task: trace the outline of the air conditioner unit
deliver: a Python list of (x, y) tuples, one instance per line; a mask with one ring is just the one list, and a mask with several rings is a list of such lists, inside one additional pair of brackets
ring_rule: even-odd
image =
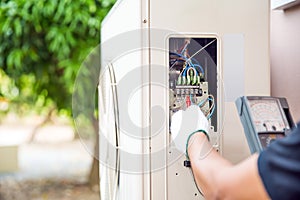
[(208, 117), (213, 146), (224, 156), (235, 163), (250, 155), (247, 144), (234, 102), (237, 97), (245, 95), (270, 95), (269, 31), (269, 15), (270, 5), (268, 0), (189, 0), (185, 1), (133, 0), (123, 0), (117, 2), (103, 22), (101, 32), (102, 67), (99, 79), (100, 157), (100, 185), (101, 199), (113, 199), (148, 200), (167, 199), (174, 200), (202, 198), (195, 184), (189, 168), (184, 166), (185, 156), (178, 151), (172, 142), (170, 128), (171, 116), (180, 109), (185, 109), (192, 104), (197, 104)]

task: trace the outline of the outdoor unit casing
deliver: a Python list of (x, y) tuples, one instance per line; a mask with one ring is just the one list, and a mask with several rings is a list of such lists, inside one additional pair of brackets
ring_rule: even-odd
[[(199, 42), (200, 48), (212, 42), (203, 56), (209, 55), (201, 63), (207, 72), (208, 90), (214, 93), (216, 109), (214, 115), (210, 120), (212, 126), (210, 132), (215, 147), (225, 157), (235, 163), (247, 157), (250, 153), (247, 144), (234, 102), (237, 97), (247, 95), (270, 95), (269, 31), (269, 0), (189, 0), (185, 1), (133, 0), (122, 0), (117, 2), (103, 22), (101, 33), (102, 66), (99, 82), (100, 154), (100, 191), (102, 199), (113, 199), (150, 200), (165, 199), (173, 200), (202, 198), (196, 187), (189, 169), (183, 166), (185, 156), (178, 153), (173, 144), (169, 130), (170, 116), (176, 109), (170, 103), (175, 91), (170, 91), (172, 78), (169, 72), (169, 51), (187, 40)], [(203, 84), (201, 90), (205, 91)]]

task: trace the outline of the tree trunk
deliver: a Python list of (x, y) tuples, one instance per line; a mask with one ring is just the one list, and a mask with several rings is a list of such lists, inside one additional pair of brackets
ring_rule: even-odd
[(39, 130), (41, 128), (48, 123), (52, 121), (52, 116), (53, 112), (57, 109), (54, 107), (50, 109), (47, 115), (43, 121), (34, 128), (31, 134), (31, 136), (28, 142), (30, 143), (34, 141), (35, 137)]
[(93, 127), (95, 132), (96, 138), (95, 146), (94, 151), (94, 156), (92, 165), (91, 170), (89, 176), (89, 185), (93, 188), (99, 187), (98, 188), (98, 190), (100, 190), (99, 185), (100, 181), (99, 170), (99, 134), (98, 132), (99, 128), (98, 121), (94, 116), (93, 118)]

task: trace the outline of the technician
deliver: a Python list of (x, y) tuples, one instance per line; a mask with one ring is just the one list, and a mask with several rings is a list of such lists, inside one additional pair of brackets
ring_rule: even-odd
[(241, 200), (248, 199), (254, 199), (256, 200), (265, 199), (281, 200), (294, 199), (300, 200), (300, 129), (296, 127), (287, 137), (274, 141), (260, 154), (256, 153), (252, 155), (247, 159), (238, 164), (234, 165), (225, 159), (216, 152), (210, 143), (208, 133), (209, 124), (205, 116), (197, 106), (192, 105), (185, 111), (178, 111), (172, 117), (171, 131), (173, 140), (176, 146), (180, 151), (184, 152), (191, 163), (192, 170), (197, 185), (206, 199), (237, 199)]

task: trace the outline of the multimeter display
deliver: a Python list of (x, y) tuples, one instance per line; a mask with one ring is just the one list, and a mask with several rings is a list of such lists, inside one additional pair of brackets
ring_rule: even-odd
[(239, 113), (245, 132), (245, 133), (250, 149), (252, 153), (261, 151), (265, 148), (272, 142), (280, 138), (285, 137), (286, 133), (290, 130), (290, 127), (286, 116), (279, 98), (271, 97), (247, 96), (236, 99), (236, 103)]
[(251, 112), (254, 124), (257, 131), (258, 132), (262, 132), (279, 131), (283, 132), (287, 129), (289, 129), (288, 125), (286, 122), (285, 117), (283, 113), (278, 100), (273, 98), (271, 99), (259, 99), (261, 100), (253, 99), (248, 99), (249, 105)]

